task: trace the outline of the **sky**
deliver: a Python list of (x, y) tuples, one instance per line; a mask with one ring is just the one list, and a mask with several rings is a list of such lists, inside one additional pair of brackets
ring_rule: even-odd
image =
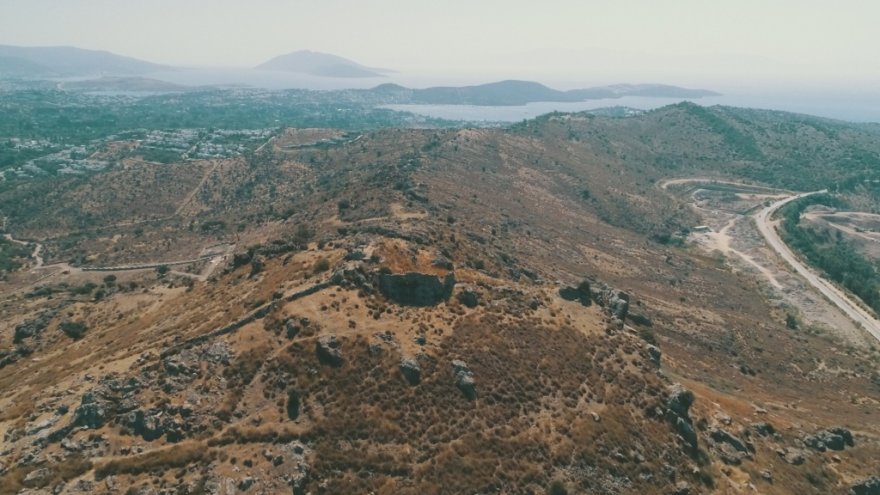
[(739, 86), (867, 91), (880, 86), (880, 0), (527, 0), (0, 0), (0, 44), (35, 46), (63, 45), (106, 50), (163, 64), (206, 67), (250, 67), (282, 53), (305, 49), (338, 54), (369, 66), (395, 69), (403, 73), (490, 80), (505, 78), (533, 79), (565, 86), (627, 82), (653, 82), (724, 89)]

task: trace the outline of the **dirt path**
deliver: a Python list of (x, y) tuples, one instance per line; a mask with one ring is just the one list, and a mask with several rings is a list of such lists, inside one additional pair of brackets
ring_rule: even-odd
[(219, 161), (214, 160), (211, 168), (207, 170), (199, 182), (187, 195), (181, 202), (175, 211), (174, 215), (180, 215), (184, 208), (191, 203), (196, 194), (200, 191), (209, 178), (216, 171), (220, 164)]
[(33, 251), (30, 257), (35, 260), (35, 265), (32, 270), (40, 269), (44, 265), (44, 261), (40, 253), (42, 252), (43, 246), (42, 244), (34, 242), (33, 243), (13, 238), (11, 234), (5, 234), (4, 237), (7, 240), (13, 243), (21, 245), (28, 246), (32, 244), (35, 246)]

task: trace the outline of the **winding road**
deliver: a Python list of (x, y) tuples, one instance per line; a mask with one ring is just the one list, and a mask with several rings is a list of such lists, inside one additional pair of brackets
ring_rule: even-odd
[[(778, 221), (772, 220), (773, 214), (788, 203), (804, 197), (827, 192), (826, 190), (794, 194), (776, 201), (757, 211), (751, 215), (759, 231), (769, 246), (790, 266), (810, 284), (843, 312), (847, 316), (880, 342), (880, 322), (867, 310), (862, 307), (843, 291), (802, 263), (789, 247), (783, 242), (776, 229)], [(769, 191), (784, 192), (779, 190), (724, 180), (708, 178), (681, 178), (662, 181), (657, 186), (665, 190), (671, 185), (681, 185), (691, 183), (721, 184), (756, 189), (764, 189)], [(745, 259), (755, 265), (754, 260)]]
[(791, 250), (782, 240), (776, 230), (776, 223), (771, 220), (773, 213), (786, 204), (801, 198), (815, 194), (828, 192), (826, 190), (798, 194), (775, 202), (757, 212), (754, 216), (756, 226), (772, 249), (799, 274), (854, 321), (880, 342), (880, 322), (869, 312), (853, 301), (842, 291), (831, 283), (817, 274), (801, 263)]

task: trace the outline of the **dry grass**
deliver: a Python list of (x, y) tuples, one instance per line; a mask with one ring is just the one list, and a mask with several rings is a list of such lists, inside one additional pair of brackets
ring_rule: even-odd
[(184, 443), (134, 456), (111, 460), (98, 465), (95, 470), (95, 478), (100, 479), (113, 475), (136, 475), (149, 472), (161, 473), (169, 469), (185, 467), (211, 458), (217, 453), (206, 448), (205, 444), (192, 442), (193, 443)]

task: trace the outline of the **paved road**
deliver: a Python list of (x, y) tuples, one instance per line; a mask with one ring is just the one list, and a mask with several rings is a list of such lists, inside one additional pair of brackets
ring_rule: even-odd
[(754, 214), (754, 219), (759, 230), (772, 249), (813, 286), (852, 319), (880, 342), (880, 322), (867, 311), (852, 301), (839, 289), (828, 281), (818, 275), (800, 262), (791, 250), (782, 240), (776, 230), (775, 225), (770, 219), (773, 213), (786, 204), (800, 198), (815, 194), (828, 192), (824, 190), (795, 195), (775, 202)]
[[(776, 230), (775, 225), (770, 219), (778, 209), (794, 200), (811, 195), (828, 192), (826, 190), (795, 194), (774, 202), (752, 215), (758, 229), (770, 247), (798, 273), (842, 311), (846, 315), (880, 342), (880, 322), (869, 312), (850, 299), (845, 293), (801, 263), (791, 250), (782, 240)], [(682, 178), (665, 180), (658, 183), (659, 188), (666, 190), (669, 186), (691, 183), (717, 183), (782, 192), (781, 190), (739, 183), (731, 181), (697, 177), (699, 178)]]

